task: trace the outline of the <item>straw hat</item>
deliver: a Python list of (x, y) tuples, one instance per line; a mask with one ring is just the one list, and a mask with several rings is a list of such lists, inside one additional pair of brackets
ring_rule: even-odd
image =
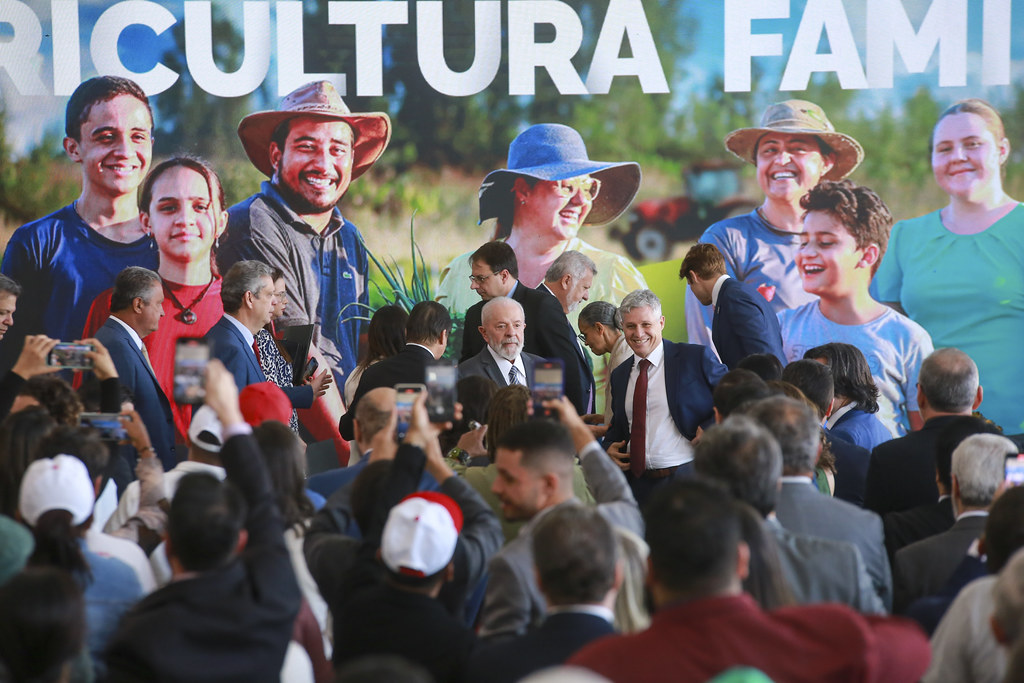
[(762, 116), (760, 127), (734, 130), (725, 137), (725, 146), (730, 152), (745, 162), (756, 164), (755, 154), (758, 141), (767, 133), (779, 133), (812, 135), (820, 139), (834, 151), (836, 158), (834, 166), (821, 177), (825, 179), (838, 181), (849, 175), (863, 160), (864, 154), (862, 147), (854, 138), (836, 131), (819, 105), (803, 100), (788, 100), (769, 105)]
[(302, 116), (345, 121), (352, 129), (354, 134), (352, 179), (359, 177), (379, 158), (389, 142), (391, 133), (389, 116), (384, 112), (352, 113), (329, 81), (318, 81), (304, 85), (283, 98), (277, 110), (257, 112), (243, 118), (238, 127), (238, 135), (249, 158), (256, 168), (269, 177), (275, 173), (268, 154), (272, 134), (280, 124), (289, 119)]
[(565, 180), (589, 174), (601, 181), (601, 189), (583, 224), (599, 225), (615, 219), (627, 208), (638, 190), (641, 178), (640, 166), (634, 162), (612, 162), (589, 160), (583, 139), (572, 127), (559, 124), (537, 124), (523, 131), (509, 145), (508, 168), (493, 171), (486, 176), (479, 190), (480, 222), (499, 216), (512, 200), (510, 191), (517, 176), (526, 176), (547, 181)]

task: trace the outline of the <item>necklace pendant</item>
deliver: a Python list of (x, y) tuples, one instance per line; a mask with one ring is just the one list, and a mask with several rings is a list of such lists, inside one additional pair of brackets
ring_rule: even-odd
[(197, 321), (197, 315), (190, 309), (186, 308), (179, 313), (176, 318), (186, 325), (194, 325)]

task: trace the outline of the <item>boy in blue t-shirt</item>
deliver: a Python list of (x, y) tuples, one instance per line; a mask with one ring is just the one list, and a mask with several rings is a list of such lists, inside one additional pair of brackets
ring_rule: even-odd
[(805, 291), (818, 296), (819, 300), (779, 314), (786, 361), (801, 359), (809, 348), (836, 341), (852, 344), (863, 351), (880, 392), (878, 417), (895, 437), (921, 427), (916, 388), (921, 361), (934, 350), (930, 337), (920, 325), (873, 299), (869, 292), (869, 286), (885, 251), (893, 220), (890, 211), (875, 192), (847, 181), (823, 181), (800, 200), (806, 212), (796, 262)]
[(18, 319), (3, 344), (13, 351), (0, 353), (0, 373), (10, 368), (27, 334), (42, 334), (64, 341), (79, 339), (92, 301), (98, 294), (112, 286), (119, 271), (136, 264), (156, 271), (159, 257), (153, 240), (140, 226), (136, 194), (149, 169), (152, 157), (153, 119), (148, 99), (142, 89), (130, 79), (103, 75), (83, 82), (73, 93), (67, 105), (64, 148), (71, 160), (81, 165), (82, 193), (74, 203), (17, 229), (9, 241), (0, 270), (23, 286)]

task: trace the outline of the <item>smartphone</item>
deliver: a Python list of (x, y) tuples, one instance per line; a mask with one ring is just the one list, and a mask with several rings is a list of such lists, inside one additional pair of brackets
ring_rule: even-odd
[(302, 378), (303, 382), (308, 381), (314, 374), (317, 370), (319, 366), (318, 360), (314, 357), (310, 357), (305, 366), (302, 373)]
[(101, 440), (119, 442), (127, 439), (128, 437), (123, 423), (132, 419), (130, 415), (123, 415), (115, 413), (86, 413), (79, 414), (79, 425), (96, 429), (99, 433)]
[(1024, 454), (1006, 455), (1005, 462), (1005, 480), (1011, 486), (1018, 486), (1024, 484)]
[(534, 418), (550, 418), (554, 416), (551, 411), (544, 408), (541, 403), (546, 400), (559, 399), (564, 393), (564, 365), (561, 359), (549, 359), (534, 365), (531, 387), (531, 397), (533, 404)]
[(93, 351), (94, 347), (90, 344), (80, 344), (65, 342), (58, 342), (50, 352), (47, 358), (47, 366), (71, 369), (90, 369), (94, 366), (92, 360), (85, 355)]
[(406, 437), (411, 419), (412, 407), (419, 394), (425, 390), (424, 384), (399, 384), (394, 387), (397, 393), (396, 400), (396, 413), (397, 421), (396, 436), (399, 442)]
[(204, 381), (206, 368), (210, 358), (209, 346), (203, 338), (183, 337), (176, 340), (173, 383), (173, 397), (176, 402), (182, 404), (201, 404), (205, 398), (205, 390)]
[(425, 387), (427, 392), (426, 407), (430, 421), (436, 423), (454, 422), (455, 414), (457, 367), (445, 361), (437, 361), (426, 366), (425, 371)]

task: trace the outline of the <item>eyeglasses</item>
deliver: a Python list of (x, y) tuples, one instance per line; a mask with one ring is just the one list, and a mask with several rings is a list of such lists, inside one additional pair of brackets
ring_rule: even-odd
[(586, 335), (583, 333), (578, 333), (577, 336), (581, 343), (585, 345), (587, 345)]
[(470, 281), (475, 283), (481, 285), (488, 279), (498, 273), (493, 273), (486, 275), (469, 275), (468, 277)]
[(579, 177), (569, 179), (556, 181), (555, 185), (557, 193), (564, 198), (571, 198), (579, 191), (584, 201), (591, 202), (595, 200), (599, 193), (601, 185), (601, 181), (596, 178), (586, 177)]

